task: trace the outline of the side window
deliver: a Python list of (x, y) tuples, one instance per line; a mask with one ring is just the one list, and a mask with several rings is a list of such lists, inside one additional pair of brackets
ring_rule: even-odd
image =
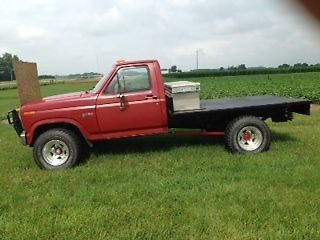
[(122, 93), (127, 92), (139, 91), (151, 89), (150, 79), (149, 74), (148, 68), (146, 67), (129, 67), (127, 68), (123, 68), (119, 70), (114, 78), (113, 78), (106, 91), (106, 94), (114, 94), (122, 92)]

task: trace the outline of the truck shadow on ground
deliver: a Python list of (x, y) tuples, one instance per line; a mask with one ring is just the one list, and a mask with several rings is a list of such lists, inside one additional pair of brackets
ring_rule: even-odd
[[(115, 154), (143, 153), (148, 152), (158, 152), (167, 151), (173, 148), (185, 147), (192, 146), (225, 146), (224, 136), (217, 137), (209, 136), (185, 136), (167, 135), (165, 136), (153, 136), (132, 138), (113, 140), (104, 141), (96, 142), (93, 147), (88, 153), (88, 155), (92, 153), (97, 156), (110, 153)], [(288, 134), (272, 131), (272, 143), (281, 142), (292, 141), (296, 141), (296, 139)]]
[(223, 145), (224, 143), (223, 137), (194, 136), (178, 136), (168, 135), (166, 136), (153, 136), (132, 138), (115, 140), (103, 141), (95, 143), (91, 151), (96, 155), (104, 154), (108, 153), (119, 154), (135, 153), (156, 152), (160, 152), (167, 151), (173, 148), (182, 147), (206, 145)]
[(299, 140), (297, 138), (293, 136), (288, 133), (282, 133), (274, 131), (270, 131), (272, 132), (271, 138), (272, 136), (272, 142), (282, 142), (295, 141)]

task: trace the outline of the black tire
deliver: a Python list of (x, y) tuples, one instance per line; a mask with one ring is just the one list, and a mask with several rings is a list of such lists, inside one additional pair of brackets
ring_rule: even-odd
[(60, 128), (55, 128), (44, 132), (35, 140), (33, 152), (34, 158), (37, 165), (42, 169), (47, 169), (45, 170), (54, 169), (63, 169), (70, 168), (76, 165), (80, 158), (80, 150), (82, 145), (79, 136), (71, 130)]
[(228, 124), (225, 131), (225, 139), (227, 147), (234, 153), (259, 153), (268, 150), (270, 146), (271, 142), (271, 132), (267, 124), (262, 120), (256, 117), (252, 116), (242, 116), (235, 119)]

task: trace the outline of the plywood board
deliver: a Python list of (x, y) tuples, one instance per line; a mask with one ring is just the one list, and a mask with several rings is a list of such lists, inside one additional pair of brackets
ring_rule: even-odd
[(38, 78), (38, 74), (37, 67), (36, 63), (31, 63), (19, 61), (13, 61), (13, 66), (17, 83), (17, 84), (19, 95), (21, 106), (27, 103), (36, 100), (41, 100), (40, 86)]

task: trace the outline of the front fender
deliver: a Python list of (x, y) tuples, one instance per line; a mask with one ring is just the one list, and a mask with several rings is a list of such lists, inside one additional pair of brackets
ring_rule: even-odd
[(37, 131), (40, 127), (47, 126), (59, 126), (59, 124), (68, 124), (73, 126), (77, 128), (85, 139), (88, 139), (89, 137), (89, 133), (84, 129), (80, 123), (72, 119), (58, 118), (54, 119), (49, 119), (43, 120), (36, 122), (31, 126), (30, 131), (26, 133), (26, 138), (29, 145), (32, 145), (35, 140), (35, 135)]

